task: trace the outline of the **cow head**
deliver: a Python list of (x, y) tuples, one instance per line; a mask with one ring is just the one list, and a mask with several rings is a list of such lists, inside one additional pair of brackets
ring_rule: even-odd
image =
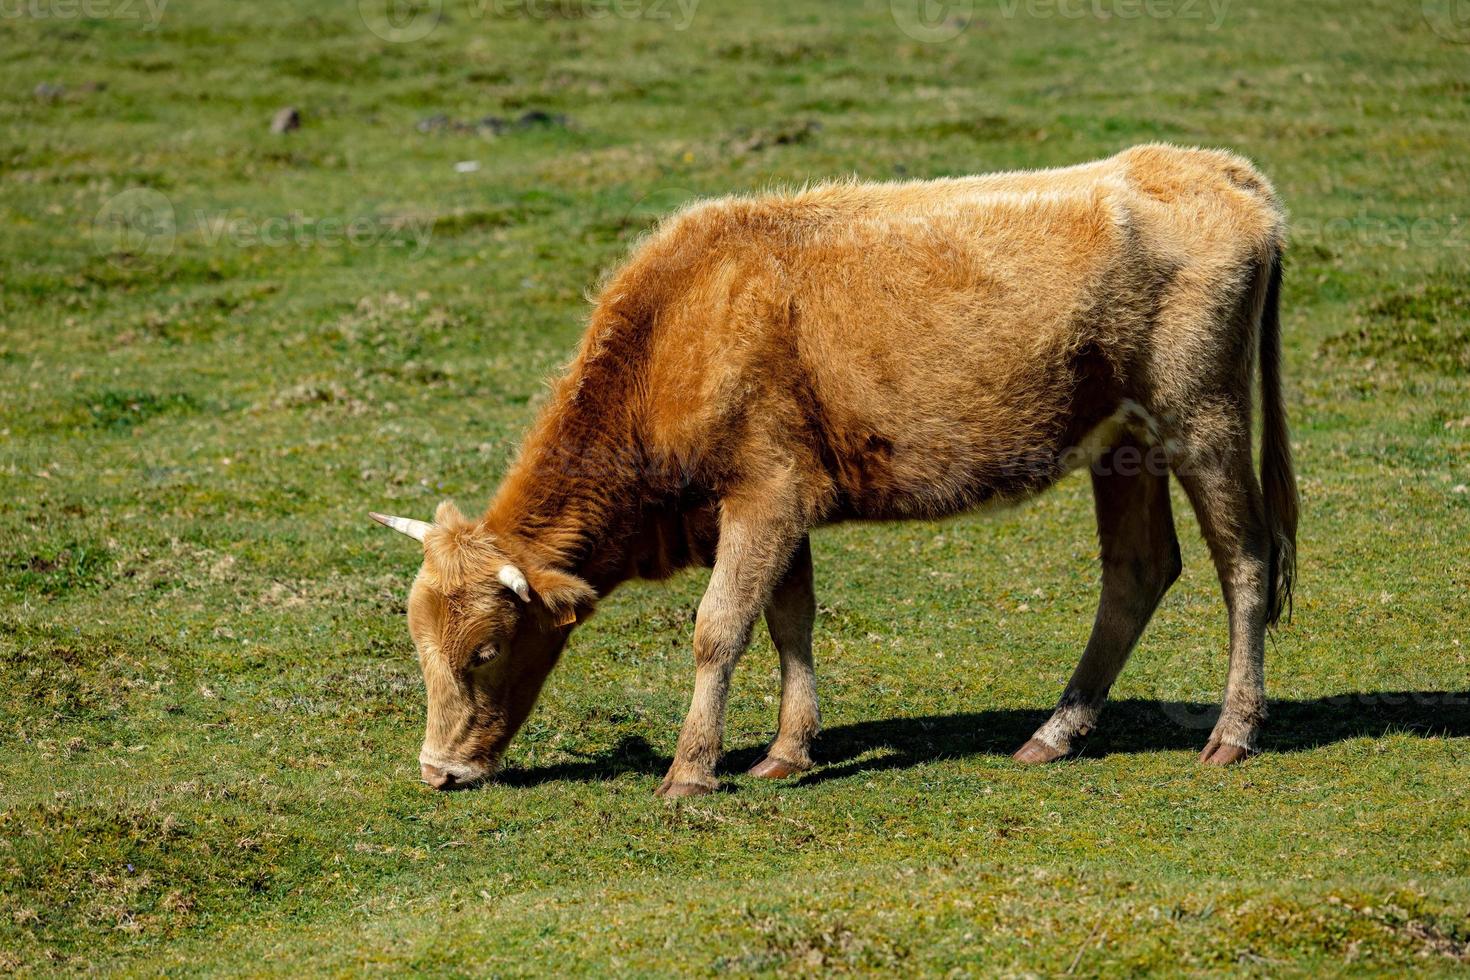
[(408, 604), (408, 627), (417, 650), (427, 694), (427, 727), (419, 759), (423, 780), (438, 790), (458, 789), (493, 777), (507, 746), (525, 720), (578, 619), (590, 611), (596, 595), (585, 581), (532, 560), (530, 550), (497, 537), (482, 525), (467, 520), (450, 502), (439, 506), (433, 523), (373, 514), (374, 519), (423, 543), (424, 563), (412, 587)]

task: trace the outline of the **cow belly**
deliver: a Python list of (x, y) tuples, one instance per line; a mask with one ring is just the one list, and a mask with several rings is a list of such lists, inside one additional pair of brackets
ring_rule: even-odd
[(830, 432), (828, 457), (844, 517), (863, 519), (939, 517), (983, 506), (1015, 503), (1050, 486), (1068, 467), (1068, 433), (1072, 430), (1069, 385), (1057, 383), (1047, 386), (1055, 394), (1006, 409), (991, 398), (970, 406), (955, 405), (953, 413), (913, 415), (900, 411), (888, 413), (885, 425), (848, 428)]

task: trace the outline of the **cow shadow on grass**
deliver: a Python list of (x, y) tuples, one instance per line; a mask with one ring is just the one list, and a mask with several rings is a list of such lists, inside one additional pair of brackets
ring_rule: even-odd
[[(934, 760), (982, 755), (1007, 756), (1022, 744), (1048, 716), (1050, 710), (1000, 709), (865, 721), (824, 729), (814, 748), (815, 769), (796, 780), (800, 786), (866, 773), (905, 768)], [(1422, 737), (1470, 737), (1470, 691), (1403, 691), (1351, 693), (1307, 700), (1273, 700), (1261, 750), (1267, 753), (1300, 752), (1351, 739), (1401, 732)], [(1219, 704), (1141, 699), (1122, 699), (1108, 703), (1099, 726), (1075, 753), (1084, 758), (1163, 751), (1196, 750), (1203, 746), (1218, 714)], [(672, 760), (638, 736), (628, 736), (609, 749), (575, 761), (503, 772), (500, 783), (527, 786), (559, 781), (601, 781), (630, 773), (662, 776)], [(735, 748), (727, 754), (720, 769), (727, 772), (743, 772), (763, 756), (763, 743)]]

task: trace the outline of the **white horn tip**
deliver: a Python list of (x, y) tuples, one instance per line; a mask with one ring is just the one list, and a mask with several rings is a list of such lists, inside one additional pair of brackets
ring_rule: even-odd
[(530, 602), (530, 593), (529, 584), (525, 576), (518, 568), (511, 564), (506, 564), (500, 570), (497, 577), (501, 583), (512, 590), (523, 601)]
[(374, 520), (383, 525), (407, 535), (418, 541), (422, 542), (431, 525), (426, 522), (371, 512), (368, 515)]

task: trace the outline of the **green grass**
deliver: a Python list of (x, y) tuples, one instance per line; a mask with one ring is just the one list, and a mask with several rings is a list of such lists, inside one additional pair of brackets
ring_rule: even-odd
[[(353, 3), (169, 3), (161, 18), (9, 16), (0, 41), (0, 775), (0, 971), (436, 973), (946, 971), (1019, 974), (1457, 972), (1470, 958), (1470, 249), (1470, 46), (1455, 41), (1451, 5), (1389, 2), (1232, 3), (1223, 18), (1052, 16), (1053, 5), (983, 3), (954, 39), (927, 44), (900, 31), (887, 4), (703, 3), (689, 22), (596, 15), (598, 4), (446, 4), (446, 21), (423, 40), (394, 44), (365, 30)], [(416, 781), (423, 697), (402, 614), (414, 550), (364, 518), (370, 508), (426, 518), (441, 497), (482, 507), (580, 329), (586, 291), (658, 214), (691, 197), (851, 173), (878, 180), (1073, 163), (1153, 138), (1237, 148), (1272, 174), (1298, 226), (1284, 302), (1288, 389), (1304, 502), (1297, 618), (1270, 644), (1267, 754), (1228, 772), (1195, 765), (1226, 672), (1224, 607), (1186, 503), (1176, 498), (1187, 569), (1158, 614), (1081, 759), (1023, 771), (1006, 758), (1053, 704), (1084, 643), (1097, 591), (1089, 489), (1077, 478), (1017, 512), (948, 523), (828, 528), (814, 538), (820, 604), (816, 646), (826, 727), (816, 770), (787, 786), (739, 776), (775, 727), (776, 658), (764, 637), (746, 655), (731, 703), (728, 794), (670, 805), (653, 798), (690, 693), (690, 625), (704, 576), (625, 587), (583, 628), (510, 756), (504, 782), (474, 793), (435, 796)], [(568, 117), (483, 135), (474, 122), (535, 111)], [(282, 105), (300, 109), (302, 129), (279, 137), (267, 125)]]

